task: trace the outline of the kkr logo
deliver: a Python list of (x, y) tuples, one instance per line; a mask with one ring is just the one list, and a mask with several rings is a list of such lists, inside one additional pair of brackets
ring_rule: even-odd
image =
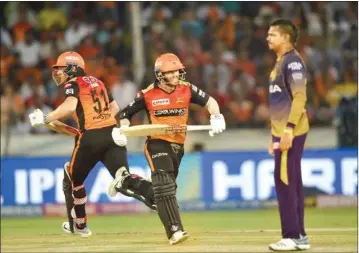
[(152, 100), (152, 106), (155, 106), (166, 105), (170, 104), (170, 100), (167, 98), (164, 99)]
[(175, 116), (183, 116), (186, 112), (186, 108), (174, 108), (172, 109), (155, 110), (154, 112), (154, 115), (158, 117)]

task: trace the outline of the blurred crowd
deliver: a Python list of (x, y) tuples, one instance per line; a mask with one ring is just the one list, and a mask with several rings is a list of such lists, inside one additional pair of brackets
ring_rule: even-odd
[[(51, 67), (60, 53), (69, 50), (77, 51), (84, 57), (86, 64), (86, 72), (99, 78), (110, 88), (121, 108), (131, 102), (137, 90), (143, 88), (154, 81), (153, 66), (156, 57), (165, 52), (172, 52), (178, 55), (186, 67), (186, 79), (204, 90), (217, 100), (225, 117), (229, 128), (242, 127), (267, 127), (269, 114), (267, 97), (268, 89), (268, 76), (275, 63), (275, 55), (269, 51), (266, 42), (266, 35), (270, 21), (277, 17), (288, 18), (300, 27), (300, 39), (296, 45), (306, 64), (309, 72), (307, 109), (312, 126), (319, 125), (331, 125), (335, 109), (341, 96), (356, 94), (358, 66), (358, 21), (357, 2), (167, 2), (141, 2), (141, 22), (144, 45), (144, 58), (146, 70), (142, 83), (135, 83), (134, 77), (131, 23), (132, 8), (129, 2), (1, 2), (1, 60), (1, 126), (11, 126), (10, 131), (18, 133), (44, 133), (50, 131), (46, 128), (32, 129), (28, 121), (28, 114), (35, 108), (39, 108), (46, 112), (53, 110), (63, 101), (63, 93), (56, 86), (51, 77)], [(188, 123), (195, 124), (208, 124), (208, 113), (193, 105)], [(135, 124), (143, 122), (143, 115), (139, 115), (135, 119)], [(69, 118), (66, 123), (74, 124)]]

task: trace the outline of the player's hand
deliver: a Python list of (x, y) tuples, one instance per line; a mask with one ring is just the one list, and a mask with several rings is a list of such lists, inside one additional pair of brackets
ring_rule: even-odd
[(226, 124), (224, 118), (222, 114), (218, 114), (214, 115), (211, 115), (210, 120), (210, 122), (212, 129), (213, 130), (209, 131), (209, 135), (212, 136), (215, 134), (217, 134), (223, 132), (226, 128)]
[(38, 127), (38, 126), (46, 124), (45, 123), (45, 115), (40, 109), (36, 109), (33, 113), (29, 114), (29, 118), (32, 126), (34, 127)]
[(113, 127), (112, 133), (112, 137), (115, 143), (119, 146), (123, 147), (127, 145), (127, 137), (123, 134), (121, 132), (121, 128), (119, 128), (115, 127), (114, 129)]
[(280, 140), (279, 147), (281, 151), (285, 151), (290, 149), (292, 147), (293, 135), (293, 130), (291, 129), (286, 129), (285, 128), (284, 133)]

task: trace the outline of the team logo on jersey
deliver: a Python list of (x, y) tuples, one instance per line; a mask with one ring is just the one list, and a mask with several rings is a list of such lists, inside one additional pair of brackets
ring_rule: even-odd
[(152, 106), (155, 106), (166, 105), (170, 104), (170, 100), (169, 98), (166, 98), (162, 99), (152, 100)]
[(169, 109), (155, 110), (154, 112), (154, 116), (159, 117), (176, 116), (181, 116), (185, 115), (186, 111), (186, 108), (171, 108), (173, 109)]
[(176, 100), (176, 104), (177, 103), (181, 104), (185, 101), (181, 98), (177, 98)]
[(270, 85), (269, 88), (269, 93), (283, 92), (282, 91), (282, 89), (276, 84), (272, 85)]

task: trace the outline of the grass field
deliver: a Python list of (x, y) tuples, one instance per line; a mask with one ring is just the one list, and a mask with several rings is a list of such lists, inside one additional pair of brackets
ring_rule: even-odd
[[(254, 211), (201, 212), (187, 212), (182, 214), (185, 229), (189, 232), (190, 238), (182, 244), (170, 246), (165, 236), (162, 226), (156, 213), (137, 215), (99, 216), (89, 217), (89, 225), (93, 233), (91, 238), (81, 238), (63, 233), (61, 227), (64, 218), (3, 218), (1, 224), (1, 252), (268, 252), (268, 244), (280, 239), (279, 217), (276, 210), (256, 210)], [(306, 212), (306, 225), (312, 248), (309, 252), (357, 252), (357, 208), (348, 208), (314, 209), (308, 208)]]

